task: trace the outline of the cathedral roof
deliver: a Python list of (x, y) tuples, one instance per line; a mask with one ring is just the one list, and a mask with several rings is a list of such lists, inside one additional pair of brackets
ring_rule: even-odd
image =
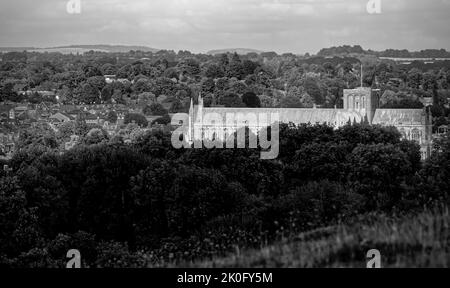
[(203, 114), (210, 113), (218, 113), (225, 119), (227, 113), (239, 113), (246, 114), (251, 113), (264, 114), (279, 113), (280, 122), (285, 123), (291, 123), (298, 124), (302, 123), (321, 124), (326, 123), (339, 126), (345, 124), (350, 120), (351, 122), (356, 121), (358, 124), (364, 120), (362, 115), (356, 111), (352, 111), (344, 109), (337, 109), (295, 108), (234, 108), (212, 107), (203, 107)]
[(372, 124), (377, 124), (387, 126), (391, 126), (413, 124), (424, 124), (425, 118), (424, 119), (425, 113), (422, 109), (377, 109), (375, 113), (374, 120), (373, 118)]

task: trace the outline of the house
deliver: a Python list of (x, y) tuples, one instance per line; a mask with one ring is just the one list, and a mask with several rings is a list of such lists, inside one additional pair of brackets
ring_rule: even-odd
[(117, 79), (116, 75), (104, 75), (105, 81), (108, 84), (112, 83), (116, 81), (117, 81)]
[(86, 124), (92, 124), (99, 125), (101, 121), (100, 122), (100, 117), (90, 113), (86, 113), (84, 116), (84, 117)]
[(74, 119), (71, 115), (66, 114), (62, 112), (57, 112), (49, 117), (50, 121), (54, 122), (55, 123), (63, 123), (71, 121), (75, 120)]
[(0, 133), (0, 151), (3, 156), (3, 158), (8, 159), (10, 159), (15, 150), (16, 145), (15, 144), (16, 139), (17, 141), (17, 137), (15, 134), (11, 133)]

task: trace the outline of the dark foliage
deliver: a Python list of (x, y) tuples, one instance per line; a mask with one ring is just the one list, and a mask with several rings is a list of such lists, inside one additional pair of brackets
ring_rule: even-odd
[(449, 146), (448, 136), (437, 143), (434, 156), (422, 166), (417, 145), (400, 139), (399, 134), (388, 128), (354, 125), (335, 130), (324, 125), (282, 125), (280, 135), (281, 143), (279, 160), (260, 160), (258, 150), (244, 149), (173, 149), (170, 143), (170, 133), (155, 131), (139, 135), (130, 145), (106, 141), (99, 144), (81, 145), (61, 155), (53, 152), (43, 141), (22, 148), (8, 164), (14, 169), (10, 174), (2, 174), (0, 181), (0, 229), (1, 233), (0, 264), (11, 267), (64, 267), (66, 251), (75, 247), (81, 251), (84, 267), (140, 267), (159, 264), (168, 261), (189, 260), (220, 255), (237, 247), (257, 247), (279, 237), (330, 225), (363, 213), (382, 211), (404, 211), (437, 202), (447, 203), (449, 194), (448, 180)]

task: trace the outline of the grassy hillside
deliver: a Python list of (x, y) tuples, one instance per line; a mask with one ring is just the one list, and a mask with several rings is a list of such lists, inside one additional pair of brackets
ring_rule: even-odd
[(295, 238), (282, 241), (280, 243), (257, 250), (249, 250), (220, 259), (198, 263), (192, 265), (198, 267), (362, 267), (366, 267), (366, 252), (371, 249), (378, 249), (381, 254), (381, 267), (450, 267), (450, 243), (449, 224), (450, 216), (447, 208), (440, 211), (426, 212), (413, 216), (394, 219), (384, 216), (372, 216), (357, 223), (326, 228), (302, 234)]

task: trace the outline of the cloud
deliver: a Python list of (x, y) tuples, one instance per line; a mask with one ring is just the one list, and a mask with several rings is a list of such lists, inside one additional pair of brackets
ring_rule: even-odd
[(322, 47), (343, 44), (359, 44), (372, 49), (399, 48), (415, 49), (432, 48), (450, 48), (450, 36), (447, 28), (449, 24), (450, 0), (425, 1), (419, 0), (382, 0), (382, 15), (370, 15), (365, 11), (367, 0), (82, 0), (82, 13), (78, 15), (68, 15), (65, 7), (68, 0), (16, 0), (0, 2), (0, 45), (47, 46), (69, 44), (92, 44), (99, 43), (148, 45), (156, 48), (185, 49), (202, 52), (215, 48), (228, 47), (248, 47), (281, 52), (315, 52)]

